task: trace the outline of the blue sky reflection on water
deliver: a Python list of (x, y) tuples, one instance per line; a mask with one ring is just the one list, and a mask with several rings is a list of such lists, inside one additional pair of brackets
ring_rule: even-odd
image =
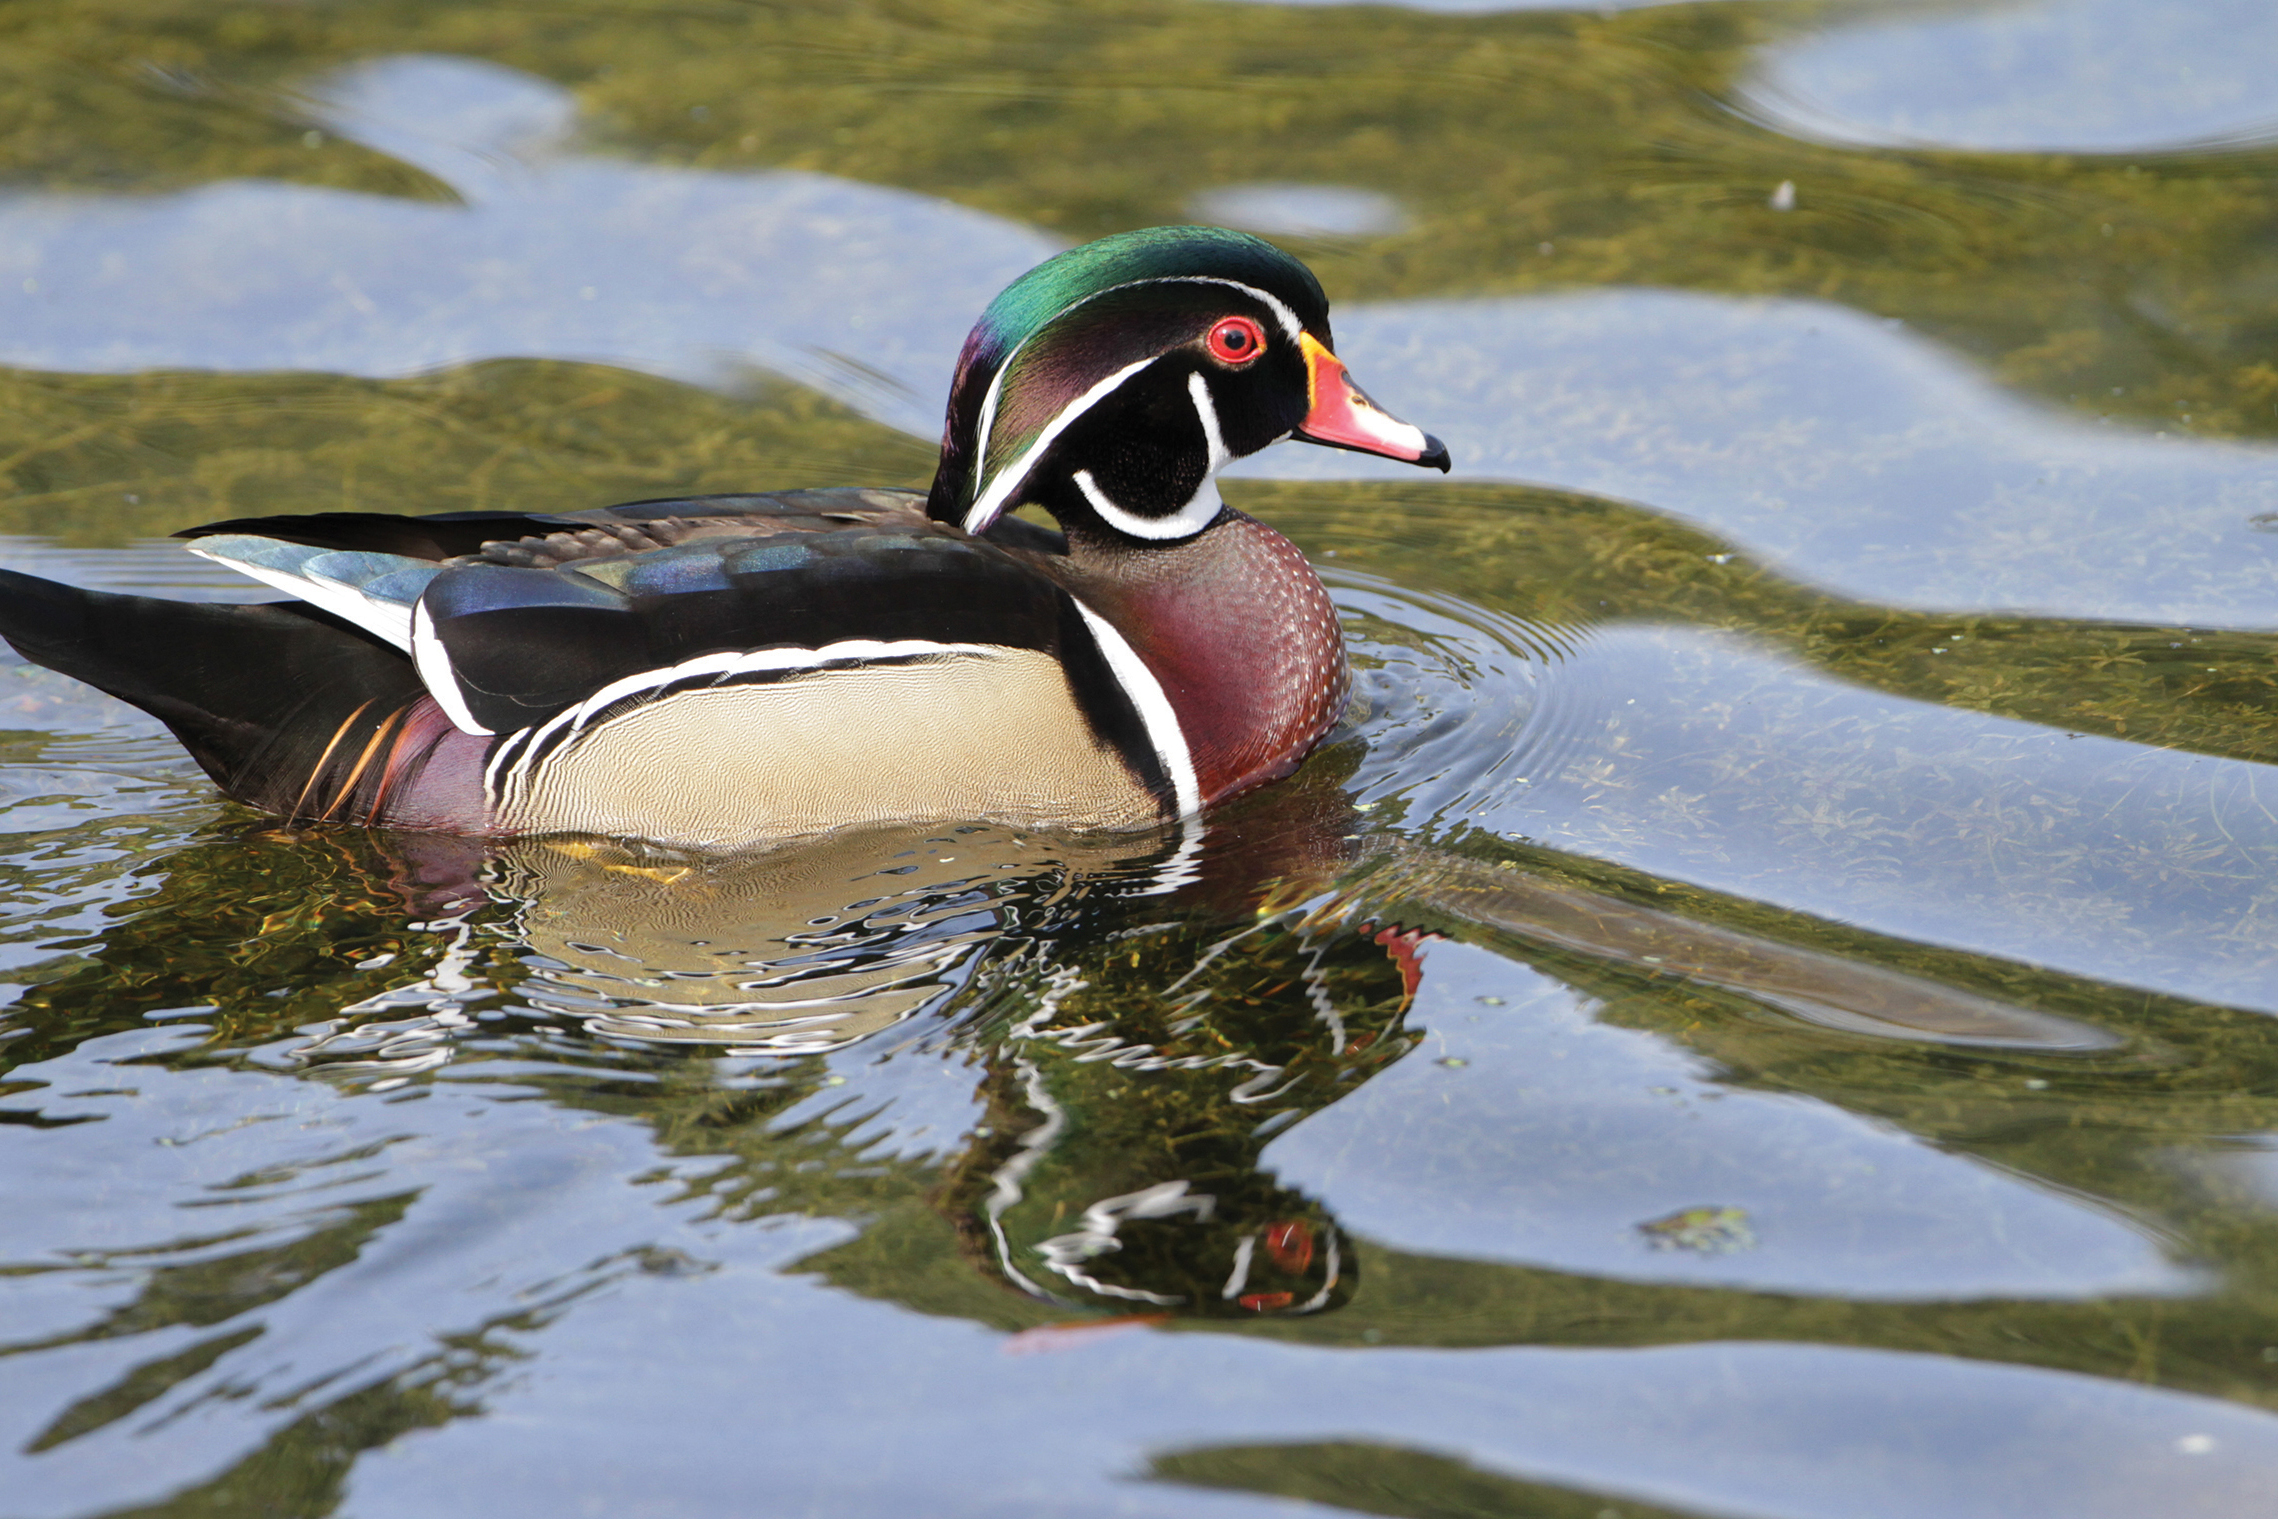
[[(2184, 1291), (2200, 1284), (2196, 1273), (2164, 1258), (2156, 1240), (2128, 1221), (1829, 1106), (1723, 1087), (1712, 1067), (1648, 1034), (1598, 1023), (1588, 1000), (1553, 978), (1515, 976), (1506, 960), (1471, 945), (1429, 945), (1420, 1016), (1433, 1031), (1428, 1060), (1408, 1060), (1272, 1143), (1266, 1159), (1283, 1179), (1327, 1199), (1350, 1228), (1406, 1249), (1626, 1277), (1725, 1284), (1763, 1291), (1932, 1299)], [(1638, 1250), (1635, 1223), (1710, 1201), (1747, 1210), (1759, 1247), (1725, 1254)]]
[[(62, 1091), (112, 1089), (56, 1107), (107, 1121), (28, 1136), (25, 1209), (53, 1220), (71, 1197), (104, 1193), (73, 1248), (170, 1266), (320, 1230), (353, 1206), (405, 1208), (357, 1261), (279, 1300), (233, 1366), (228, 1399), (175, 1395), (134, 1421), (12, 1466), (10, 1497), (17, 1513), (86, 1512), (143, 1495), (146, 1471), (214, 1469), (297, 1417), (313, 1376), (328, 1369), (367, 1386), (431, 1363), (437, 1342), (479, 1335), (506, 1374), (481, 1390), (486, 1416), (406, 1435), (358, 1463), (348, 1499), (359, 1514), (558, 1512), (593, 1503), (679, 1516), (724, 1513), (762, 1489), (777, 1511), (1005, 1513), (1002, 1429), (1052, 1429), (1021, 1457), (1023, 1512), (1254, 1513), (1253, 1502), (1127, 1483), (1146, 1453), (1199, 1441), (1370, 1438), (1467, 1453), (1482, 1466), (1671, 1502), (1710, 1489), (1717, 1509), (1808, 1515), (2014, 1515), (2024, 1494), (2071, 1516), (2230, 1515), (2278, 1456), (2278, 1419), (2245, 1408), (2096, 1378), (1869, 1349), (1760, 1343), (1621, 1350), (1343, 1351), (1221, 1336), (1127, 1334), (1022, 1356), (986, 1328), (822, 1288), (799, 1265), (856, 1232), (835, 1219), (728, 1222), (672, 1192), (715, 1162), (658, 1152), (642, 1124), (513, 1098), (526, 1089), (495, 1064), (440, 1081), (423, 1101), (393, 1103), (251, 1071), (142, 1073), (135, 1062), (196, 1035), (167, 1028), (90, 1042), (41, 1075)], [(1953, 1290), (2025, 1285), (2091, 1293), (2170, 1282), (2135, 1235), (2066, 1201), (2025, 1199), (2033, 1239), (1982, 1238), (1942, 1267)], [(86, 1343), (46, 1358), (44, 1377), (0, 1380), (0, 1424), (19, 1446), (52, 1410), (56, 1379), (92, 1389), (203, 1336), (187, 1327)], [(1923, 1151), (1911, 1164), (1927, 1186), (1875, 1217), (1879, 1188), (1858, 1187), (1859, 1248), (2011, 1183)], [(1654, 1255), (1626, 1228), (1596, 1228), (1632, 1271), (1680, 1278), (1744, 1274), (1768, 1285), (1817, 1242), (1777, 1232), (1816, 1226), (1771, 1208), (1761, 1264), (1722, 1267)], [(81, 1275), (56, 1273), (0, 1281), (18, 1339), (65, 1330), (98, 1310)], [(1366, 1196), (1375, 1154), (1348, 1185), (1368, 1221), (1494, 1252), (1492, 1217), (1433, 1216), (1430, 1187), (1392, 1207)], [(1852, 1138), (1749, 1161), (1835, 1176), (1897, 1152), (1855, 1124)], [(1661, 1103), (1682, 1133), (1687, 1095), (1635, 1094), (1638, 1072), (1598, 1072), (1587, 1055), (1568, 1072), (1575, 1100)], [(1383, 1110), (1367, 1104), (1309, 1145), (1302, 1126), (1277, 1148), (1304, 1175)], [(1897, 1441), (1942, 1453), (1867, 1481)], [(1411, 1080), (1491, 1082), (1493, 1063), (1454, 1072), (1419, 1062)], [(1543, 1026), (1548, 1038), (1623, 1042), (1565, 1017)], [(105, 1298), (128, 1307), (137, 1275), (121, 1269)], [(940, 1067), (920, 1056), (906, 1080), (939, 1081)]]
[(2278, 11), (2259, 0), (2019, 0), (1965, 11), (1940, 4), (1865, 8), (1857, 20), (1833, 13), (1822, 29), (1770, 48), (1741, 90), (1742, 102), (1782, 128), (1830, 141), (2000, 152), (2153, 153), (2197, 145), (2246, 142), (2278, 134), (2278, 88), (2268, 61), (2278, 54)]
[[(0, 360), (29, 367), (100, 371), (179, 367), (243, 370), (313, 369), (367, 376), (399, 375), (501, 356), (607, 361), (698, 383), (729, 383), (756, 365), (817, 386), (902, 429), (936, 434), (947, 375), (973, 317), (999, 287), (1060, 245), (1033, 231), (928, 197), (815, 174), (695, 172), (582, 155), (569, 148), (570, 97), (556, 86), (490, 64), (425, 56), (377, 62), (317, 90), (315, 112), (346, 134), (443, 178), (465, 203), (423, 202), (261, 182), (225, 183), (157, 197), (0, 196), (0, 300), (7, 302)], [(831, 354), (851, 354), (895, 384), (852, 375)]]
[[(2128, 986), (2278, 1012), (2262, 921), (2278, 892), (2265, 867), (2278, 856), (2278, 775), (2269, 766), (2085, 735), (1900, 698), (1847, 684), (1738, 638), (1697, 629), (1618, 625), (1595, 633), (1546, 673), (1542, 717), (1522, 735), (1504, 777), (1442, 801), (1438, 816), (1864, 926), (1901, 938), (1958, 946)], [(2148, 892), (2130, 869), (2143, 850), (2182, 847), (2194, 864)]]
[[(896, 428), (932, 438), (953, 359), (973, 316), (1003, 283), (1057, 246), (1035, 230), (919, 195), (812, 174), (702, 172), (585, 156), (570, 147), (567, 95), (525, 75), (459, 60), (406, 57), (365, 66), (317, 92), (335, 126), (451, 182), (467, 204), (420, 202), (246, 182), (143, 198), (24, 194), (0, 201), (0, 362), (70, 371), (178, 367), (396, 375), (501, 356), (593, 359), (711, 385), (760, 367), (809, 384)], [(1648, 504), (1698, 523), (1795, 577), (1852, 597), (1905, 606), (2237, 627), (2278, 623), (2278, 539), (2252, 521), (2278, 509), (2278, 449), (2255, 443), (2164, 437), (2054, 414), (2003, 393), (1963, 360), (1896, 327), (1838, 306), (1660, 291), (1601, 290), (1567, 296), (1341, 306), (1339, 344), (1375, 393), (1434, 423), (1465, 478), (1522, 481)], [(1395, 478), (1392, 466), (1338, 452), (1284, 446), (1234, 471), (1294, 478)]]

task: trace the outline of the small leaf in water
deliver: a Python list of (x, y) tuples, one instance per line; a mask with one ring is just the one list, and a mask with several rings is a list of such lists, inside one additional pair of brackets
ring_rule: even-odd
[(1679, 1249), (1705, 1255), (1728, 1254), (1752, 1248), (1758, 1243), (1744, 1208), (1706, 1206), (1687, 1209), (1637, 1226), (1654, 1249)]

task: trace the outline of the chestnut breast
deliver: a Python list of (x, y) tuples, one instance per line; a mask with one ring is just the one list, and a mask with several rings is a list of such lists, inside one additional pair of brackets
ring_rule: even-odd
[(1350, 689), (1350, 671), (1336, 611), (1312, 566), (1292, 542), (1256, 519), (1229, 510), (1224, 519), (1190, 542), (1138, 551), (1071, 535), (1069, 556), (1032, 560), (1107, 617), (1146, 662), (1179, 717), (1206, 805), (1290, 773), (1340, 718)]

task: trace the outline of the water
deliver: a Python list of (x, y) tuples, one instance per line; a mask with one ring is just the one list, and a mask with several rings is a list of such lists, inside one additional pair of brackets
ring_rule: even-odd
[(735, 1514), (2260, 1515), (2278, 1464), (2278, 739), (2278, 369), (2264, 12), (2150, 0), (1849, 6), (1052, 6), (175, 9), (36, 0), (0, 47), (0, 563), (80, 583), (187, 597), (255, 596), (162, 535), (214, 517), (294, 510), (562, 509), (680, 491), (925, 481), (950, 360), (978, 307), (1034, 259), (1098, 232), (1201, 215), (1272, 231), (1324, 275), (1343, 352), (1374, 392), (1451, 443), (1452, 480), (1284, 446), (1226, 486), (1313, 555), (1345, 616), (1359, 671), (1351, 720), (1299, 776), (1180, 833), (1102, 840), (935, 826), (720, 861), (595, 840), (479, 845), (272, 824), (221, 801), (156, 723), (53, 674), (0, 667), (0, 1121), (0, 1516)]

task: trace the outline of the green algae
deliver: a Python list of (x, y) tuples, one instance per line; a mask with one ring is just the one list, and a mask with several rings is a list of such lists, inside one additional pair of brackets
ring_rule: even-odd
[[(1438, 15), (1361, 6), (1326, 9), (1192, 3), (625, 5), (579, 10), (410, 4), (178, 7), (159, 0), (55, 0), (0, 16), (0, 171), (19, 184), (131, 190), (253, 176), (428, 199), (448, 194), (420, 171), (314, 130), (303, 90), (326, 70), (380, 55), (425, 52), (489, 59), (572, 87), (596, 146), (702, 167), (794, 167), (919, 190), (1081, 238), (1188, 218), (1194, 195), (1228, 182), (1287, 181), (1366, 187), (1396, 198), (1409, 223), (1380, 237), (1300, 241), (1336, 300), (1634, 285), (1825, 298), (1906, 322), (1992, 365), (2006, 382), (2078, 409), (2211, 436), (2278, 433), (2267, 148), (2097, 156), (1849, 148), (1778, 135), (1731, 105), (1753, 51), (1848, 9), (1783, 0), (1661, 6), (1615, 14)], [(1783, 180), (1799, 187), (1792, 212), (1767, 204)]]

